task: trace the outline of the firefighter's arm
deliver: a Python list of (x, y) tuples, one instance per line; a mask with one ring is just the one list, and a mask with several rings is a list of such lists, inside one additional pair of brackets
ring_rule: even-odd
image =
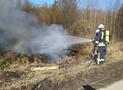
[(98, 45), (100, 40), (101, 34), (98, 29), (96, 32), (95, 40), (94, 38), (94, 43)]
[(95, 44), (93, 45), (97, 47), (99, 43), (100, 42), (94, 39), (92, 39), (92, 43)]
[(93, 43), (97, 45), (99, 44), (99, 36), (96, 36), (95, 39), (92, 40)]

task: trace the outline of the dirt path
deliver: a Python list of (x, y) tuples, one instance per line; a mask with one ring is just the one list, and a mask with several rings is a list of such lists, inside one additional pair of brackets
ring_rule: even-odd
[(123, 80), (116, 82), (104, 88), (98, 90), (123, 90)]

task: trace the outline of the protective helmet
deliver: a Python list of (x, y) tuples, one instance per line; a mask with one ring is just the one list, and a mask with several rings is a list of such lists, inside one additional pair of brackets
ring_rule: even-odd
[(102, 24), (101, 24), (97, 27), (100, 29), (104, 29), (106, 27)]

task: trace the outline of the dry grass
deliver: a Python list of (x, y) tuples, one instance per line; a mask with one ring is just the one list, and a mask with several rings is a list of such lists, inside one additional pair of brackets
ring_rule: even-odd
[(111, 57), (115, 58), (119, 59), (117, 58), (122, 58), (123, 56), (123, 46), (122, 48), (123, 44), (122, 42), (120, 42), (115, 44), (113, 43), (112, 42), (110, 46), (109, 44), (109, 49), (108, 50), (109, 54), (107, 54)]
[[(115, 44), (111, 43), (108, 47), (108, 54), (106, 62), (106, 64), (105, 64), (100, 67), (98, 66), (94, 63), (87, 69), (87, 65), (90, 63), (89, 59), (90, 47), (87, 43), (85, 46), (82, 47), (84, 48), (83, 50), (80, 46), (76, 48), (77, 50), (76, 54), (74, 54), (75, 56), (68, 58), (70, 57), (66, 57), (61, 64), (64, 66), (60, 68), (62, 69), (54, 70), (34, 71), (34, 73), (31, 69), (31, 68), (44, 67), (51, 67), (55, 65), (50, 64), (46, 64), (40, 63), (40, 64), (36, 62), (36, 63), (29, 64), (29, 63), (25, 63), (26, 62), (25, 60), (29, 60), (26, 58), (24, 59), (24, 56), (23, 59), (21, 56), (20, 60), (21, 62), (17, 63), (15, 63), (11, 64), (8, 68), (3, 71), (11, 74), (8, 75), (12, 76), (11, 75), (15, 74), (16, 77), (18, 75), (18, 72), (22, 74), (17, 78), (12, 79), (13, 77), (8, 79), (10, 80), (9, 82), (1, 80), (3, 81), (1, 82), (0, 80), (0, 85), (2, 85), (4, 86), (0, 86), (3, 90), (5, 89), (8, 90), (11, 88), (23, 88), (23, 86), (29, 89), (29, 88), (31, 89), (33, 87), (29, 85), (33, 85), (37, 83), (42, 80), (43, 80), (48, 77), (52, 77), (49, 79), (47, 79), (51, 81), (45, 81), (54, 86), (56, 84), (60, 85), (64, 82), (69, 82), (71, 85), (72, 83), (68, 81), (71, 80), (69, 81), (79, 78), (82, 74), (83, 76), (83, 77), (87, 78), (84, 82), (93, 82), (88, 77), (92, 77), (95, 72), (101, 73), (103, 72), (99, 71), (106, 67), (109, 68), (109, 69), (103, 69), (105, 70), (103, 74), (105, 74), (107, 73), (110, 68), (109, 66), (110, 64), (111, 68), (115, 68), (116, 66), (116, 69), (121, 70), (119, 65), (123, 65), (119, 63), (120, 62), (122, 62), (123, 52), (123, 46), (122, 48), (123, 43), (119, 43)], [(40, 58), (36, 57), (35, 56), (35, 60), (37, 60)], [(11, 54), (11, 59), (15, 59), (16, 58), (12, 58)], [(22, 62), (23, 62), (26, 64), (22, 64)], [(0, 74), (3, 76), (4, 76), (2, 73)], [(6, 88), (4, 85), (7, 85)], [(95, 68), (94, 70), (93, 72), (93, 68)], [(9, 77), (5, 77), (3, 78), (7, 78)], [(115, 67), (112, 66), (116, 65), (115, 66)], [(115, 70), (111, 70), (114, 71), (116, 71)], [(101, 76), (99, 76), (100, 79)], [(97, 80), (96, 77), (95, 80)], [(111, 64), (113, 63), (114, 65)], [(83, 73), (86, 72), (85, 74)], [(117, 64), (118, 61), (118, 65)], [(15, 73), (16, 71), (17, 73)], [(102, 74), (98, 74), (100, 75)], [(68, 87), (67, 85), (66, 87)], [(12, 71), (12, 74), (11, 73)], [(90, 75), (91, 74), (93, 75)], [(104, 78), (104, 75), (103, 76)], [(21, 60), (22, 59), (22, 61)]]

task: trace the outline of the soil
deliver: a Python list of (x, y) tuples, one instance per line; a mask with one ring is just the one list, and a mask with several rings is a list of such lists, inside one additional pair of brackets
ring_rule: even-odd
[(123, 79), (123, 58), (122, 60), (123, 53), (119, 52), (121, 56), (118, 59), (115, 55), (113, 58), (113, 53), (109, 53), (106, 60), (104, 64), (100, 65), (96, 65), (94, 61), (88, 68), (88, 66), (91, 61), (92, 60), (87, 57), (84, 57), (82, 56), (67, 58), (62, 62), (58, 64), (60, 68), (61, 69), (51, 70), (31, 71), (31, 68), (35, 67), (52, 66), (55, 64), (33, 64), (27, 64), (23, 65), (14, 64), (0, 72), (0, 90), (97, 90), (103, 87), (105, 87), (112, 83), (120, 80)]
[(64, 73), (60, 73), (59, 75), (56, 75), (40, 82), (33, 90), (84, 90), (83, 87), (83, 85), (89, 85), (97, 89), (99, 89), (99, 88), (107, 86), (109, 84), (110, 84), (115, 81), (122, 79), (123, 78), (122, 74), (123, 76), (123, 60), (117, 62), (107, 63), (105, 64), (100, 66), (94, 65), (90, 67), (87, 68), (87, 67), (82, 64), (83, 65), (83, 69), (81, 66), (76, 67), (72, 67), (70, 71), (69, 69), (68, 72), (64, 71)]
[(96, 89), (98, 89), (102, 87), (105, 87), (115, 81), (117, 81), (123, 78), (123, 60), (116, 59), (114, 60), (108, 60), (102, 65), (96, 65), (94, 61), (91, 66), (87, 67), (90, 62), (90, 60), (83, 60), (80, 64), (74, 65), (69, 66), (71, 67), (61, 67), (60, 69), (56, 70), (39, 71), (33, 72), (29, 69), (32, 67), (36, 67), (34, 65), (19, 67), (14, 70), (16, 71), (11, 71), (15, 69), (9, 69), (9, 71), (2, 72), (0, 75), (0, 84), (1, 90), (84, 90), (83, 87), (83, 85), (87, 85), (92, 87)]

